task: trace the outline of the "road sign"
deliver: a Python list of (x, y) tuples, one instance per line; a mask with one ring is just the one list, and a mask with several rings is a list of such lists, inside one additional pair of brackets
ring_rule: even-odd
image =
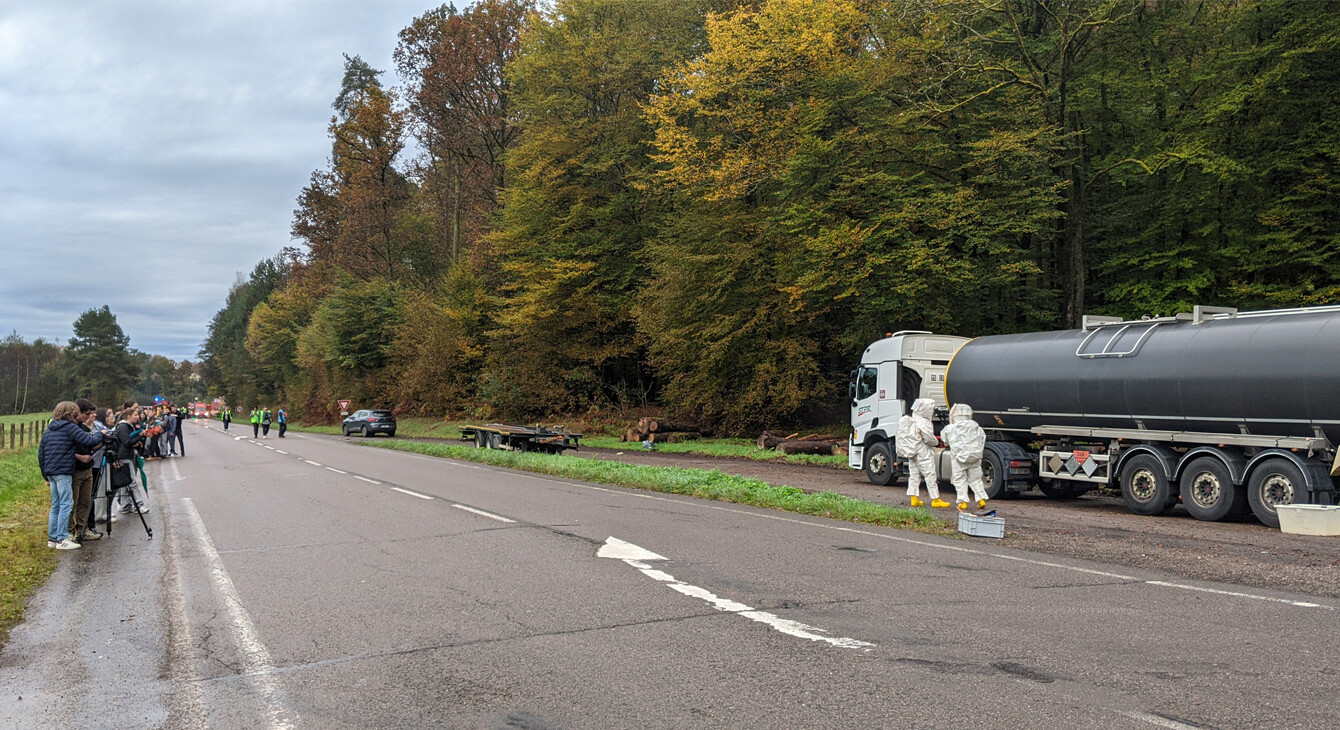
[(348, 411), (351, 404), (351, 400), (338, 400), (338, 404), (341, 411)]
[(235, 411), (239, 414), (243, 413), (244, 409), (243, 410), (243, 406), (238, 405), (235, 409)]

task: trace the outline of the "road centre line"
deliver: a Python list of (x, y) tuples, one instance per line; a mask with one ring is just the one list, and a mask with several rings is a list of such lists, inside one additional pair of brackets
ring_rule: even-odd
[(247, 681), (265, 702), (270, 729), (275, 730), (292, 730), (294, 722), (279, 684), (273, 676), (274, 666), (254, 624), (251, 620), (198, 512), (190, 498), (182, 498), (188, 517), (194, 530), (212, 577), (229, 615), (234, 640), (240, 652)]
[(340, 474), (347, 474), (347, 472), (327, 466), (326, 469), (333, 472)]
[(690, 504), (703, 509), (720, 511), (843, 532), (927, 547), (988, 557), (1127, 581), (1134, 585), (1146, 585), (1203, 592), (1238, 598), (1290, 605), (1297, 607), (1334, 611), (1336, 606), (1255, 594), (1235, 592), (1151, 579), (1145, 579), (1111, 572), (1004, 554), (972, 548), (873, 532), (866, 530), (819, 523), (777, 515), (701, 503), (696, 500), (679, 500), (626, 490), (618, 490), (511, 471), (502, 471), (511, 476), (591, 490), (683, 505)]
[(280, 454), (287, 455), (288, 455), (288, 452), (276, 449), (276, 452)]
[(366, 482), (371, 484), (378, 485), (381, 483), (365, 477), (354, 475), (355, 478)]
[(1131, 712), (1121, 712), (1120, 714), (1131, 719), (1143, 722), (1172, 730), (1194, 730), (1203, 726), (1197, 725), (1191, 725), (1143, 712), (1133, 711)]
[(312, 461), (304, 459), (303, 461), (304, 461), (309, 464), (315, 466), (322, 466), (322, 464)]
[(393, 486), (391, 489), (405, 494), (427, 500), (432, 500), (434, 497), (422, 494), (409, 490)]
[(507, 523), (516, 523), (514, 520), (477, 509), (460, 504), (452, 504), (452, 507), (502, 522)]

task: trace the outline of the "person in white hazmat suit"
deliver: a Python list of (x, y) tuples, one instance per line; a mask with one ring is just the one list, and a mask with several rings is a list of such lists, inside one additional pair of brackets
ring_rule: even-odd
[(977, 500), (977, 508), (986, 508), (987, 496), (983, 485), (981, 463), (986, 441), (984, 430), (973, 419), (972, 409), (969, 405), (960, 403), (952, 406), (949, 416), (950, 423), (942, 429), (941, 437), (950, 450), (951, 480), (957, 494), (957, 505), (960, 510), (967, 510), (969, 487)]
[(931, 500), (931, 506), (939, 508), (950, 507), (949, 503), (940, 499), (932, 448), (938, 444), (932, 424), (934, 401), (927, 398), (920, 398), (913, 402), (910, 415), (900, 416), (895, 435), (897, 455), (907, 460), (909, 472), (907, 491), (912, 507), (923, 505), (918, 495), (923, 478)]

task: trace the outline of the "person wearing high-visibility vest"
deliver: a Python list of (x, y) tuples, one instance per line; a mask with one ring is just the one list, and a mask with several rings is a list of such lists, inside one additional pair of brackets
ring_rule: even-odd
[(261, 414), (259, 409), (255, 409), (253, 408), (250, 413), (250, 421), (253, 428), (253, 438), (258, 438), (261, 424)]

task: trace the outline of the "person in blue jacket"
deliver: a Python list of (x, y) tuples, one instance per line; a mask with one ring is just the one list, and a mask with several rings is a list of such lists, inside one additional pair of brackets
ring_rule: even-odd
[(38, 456), (40, 469), (49, 486), (51, 493), (51, 504), (48, 533), (48, 547), (63, 550), (79, 549), (81, 544), (70, 539), (68, 530), (73, 501), (72, 485), (75, 468), (75, 444), (91, 447), (101, 444), (105, 432), (86, 432), (77, 425), (76, 420), (80, 415), (80, 409), (74, 402), (64, 401), (57, 405), (53, 412), (52, 419), (40, 442)]

